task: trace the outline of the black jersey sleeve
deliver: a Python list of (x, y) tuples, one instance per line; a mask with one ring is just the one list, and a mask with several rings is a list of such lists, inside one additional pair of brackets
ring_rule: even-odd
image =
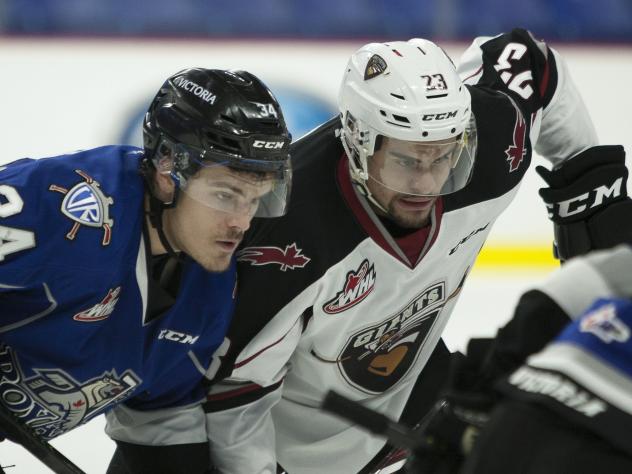
[(572, 79), (565, 61), (560, 53), (542, 41), (535, 38), (529, 31), (519, 28), (494, 37), (478, 37), (462, 56), (458, 68), (459, 74), (467, 85), (502, 93), (508, 96), (521, 111), (525, 121), (530, 125), (530, 138), (539, 154), (555, 165), (598, 143), (596, 132), (579, 91)]
[(548, 106), (555, 92), (558, 82), (558, 71), (555, 55), (545, 42), (536, 39), (529, 31), (522, 29), (515, 29), (510, 32), (491, 38), (480, 38), (475, 41), (462, 58), (460, 67), (463, 78), (466, 82), (474, 79), (479, 85), (506, 92), (520, 105), (526, 115)]

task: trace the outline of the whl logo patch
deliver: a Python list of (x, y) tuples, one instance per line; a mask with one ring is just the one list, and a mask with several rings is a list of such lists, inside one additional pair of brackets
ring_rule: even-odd
[(302, 254), (302, 250), (297, 247), (296, 243), (292, 243), (284, 248), (270, 246), (262, 247), (248, 247), (242, 250), (237, 253), (237, 260), (241, 262), (248, 262), (252, 265), (258, 266), (271, 264), (275, 264), (279, 265), (281, 271), (291, 270), (305, 267), (312, 259)]
[(78, 313), (73, 316), (73, 320), (84, 322), (91, 322), (100, 321), (107, 318), (113, 311), (115, 306), (119, 299), (119, 295), (121, 290), (120, 286), (114, 289), (110, 289), (102, 301), (85, 311)]
[(335, 314), (340, 313), (356, 305), (365, 299), (373, 291), (376, 279), (376, 275), (373, 264), (369, 264), (368, 260), (365, 259), (356, 271), (347, 272), (346, 280), (343, 289), (337, 293), (335, 297), (326, 303), (323, 307), (323, 311), (328, 314)]

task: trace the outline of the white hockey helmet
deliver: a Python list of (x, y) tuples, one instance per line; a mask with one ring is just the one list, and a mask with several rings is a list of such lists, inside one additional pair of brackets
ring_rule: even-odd
[[(406, 41), (367, 44), (354, 53), (349, 60), (341, 86), (338, 100), (342, 123), (341, 139), (349, 160), (352, 179), (361, 185), (371, 199), (371, 195), (366, 185), (370, 175), (368, 161), (375, 151), (376, 140), (380, 136), (402, 142), (420, 156), (425, 155), (424, 146), (436, 147), (438, 143), (449, 152), (443, 152), (450, 169), (440, 190), (429, 192), (416, 192), (397, 182), (397, 177), (406, 175), (407, 169), (394, 170), (401, 164), (391, 164), (391, 169), (370, 176), (385, 186), (401, 193), (427, 195), (442, 195), (461, 190), (470, 180), (476, 152), (476, 127), (471, 108), (470, 93), (458, 76), (454, 64), (440, 47), (424, 38)], [(416, 161), (414, 155), (407, 166)]]

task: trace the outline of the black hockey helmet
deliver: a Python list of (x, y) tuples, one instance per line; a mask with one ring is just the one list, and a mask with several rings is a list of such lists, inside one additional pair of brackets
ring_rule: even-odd
[(271, 177), (274, 183), (270, 192), (262, 198), (255, 215), (261, 217), (281, 216), (285, 211), (291, 182), (289, 151), (291, 136), (287, 129), (279, 104), (269, 89), (255, 76), (247, 72), (192, 68), (180, 71), (166, 80), (150, 105), (143, 123), (143, 132), (145, 155), (159, 172), (170, 174), (179, 190), (187, 192), (187, 183), (202, 167), (215, 166), (226, 166), (234, 170), (260, 174)]

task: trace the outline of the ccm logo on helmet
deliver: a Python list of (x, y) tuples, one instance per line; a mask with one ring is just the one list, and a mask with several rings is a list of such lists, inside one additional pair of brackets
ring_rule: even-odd
[(193, 94), (208, 103), (212, 104), (216, 101), (217, 97), (216, 95), (196, 83), (182, 77), (177, 77), (174, 81), (175, 85)]
[(253, 144), (254, 149), (255, 148), (276, 149), (282, 149), (284, 145), (283, 141), (279, 142), (275, 141), (271, 141), (255, 140)]
[(432, 114), (424, 114), (422, 117), (422, 121), (443, 120), (456, 117), (458, 112), (458, 110), (454, 110), (456, 111), (442, 113)]

